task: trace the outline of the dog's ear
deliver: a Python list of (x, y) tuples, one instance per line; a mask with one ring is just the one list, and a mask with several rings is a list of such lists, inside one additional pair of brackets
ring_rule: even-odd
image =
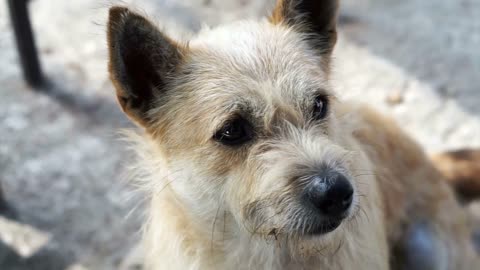
[(166, 86), (170, 77), (182, 60), (183, 49), (165, 35), (155, 26), (145, 18), (123, 7), (112, 7), (109, 12), (109, 17), (107, 33), (109, 53), (109, 67), (110, 77), (115, 87), (118, 100), (124, 112), (132, 119), (142, 126), (147, 127), (151, 119), (148, 119), (148, 112), (151, 108), (153, 103), (164, 94)]
[(330, 54), (332, 51), (337, 39), (336, 24), (339, 0), (278, 0), (274, 10), (270, 18), (270, 21), (275, 24), (286, 24), (294, 27), (307, 34), (308, 39), (313, 42), (311, 43), (324, 54)]

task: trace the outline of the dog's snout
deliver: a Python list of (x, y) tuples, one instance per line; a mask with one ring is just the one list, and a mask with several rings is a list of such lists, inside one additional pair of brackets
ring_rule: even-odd
[(309, 202), (322, 214), (329, 217), (338, 218), (343, 218), (352, 203), (354, 191), (352, 186), (348, 180), (343, 174), (337, 173), (330, 173), (327, 175), (322, 175), (314, 176), (308, 184), (305, 191), (305, 196), (308, 202)]

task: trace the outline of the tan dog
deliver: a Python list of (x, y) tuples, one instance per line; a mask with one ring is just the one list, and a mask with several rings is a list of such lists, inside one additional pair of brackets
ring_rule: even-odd
[(166, 36), (145, 18), (122, 7), (115, 7), (110, 10), (108, 33), (111, 78), (117, 90), (118, 100), (125, 113), (146, 131), (144, 135), (132, 135), (139, 158), (136, 177), (144, 183), (150, 197), (149, 217), (145, 229), (146, 268), (152, 269), (390, 269), (390, 262), (397, 269), (422, 264), (414, 256), (421, 253), (433, 258), (429, 269), (471, 269), (474, 256), (466, 216), (455, 201), (453, 193), (417, 145), (391, 122), (368, 108), (338, 100), (329, 81), (331, 53), (336, 41), (336, 14), (339, 1), (285, 0), (279, 2), (269, 20), (238, 22), (203, 31), (184, 45)]

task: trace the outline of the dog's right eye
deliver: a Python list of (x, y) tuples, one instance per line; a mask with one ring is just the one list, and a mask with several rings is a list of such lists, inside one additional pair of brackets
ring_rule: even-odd
[(315, 100), (313, 110), (313, 116), (316, 120), (320, 120), (324, 118), (325, 118), (328, 113), (328, 106), (329, 104), (327, 96), (323, 95), (320, 95), (315, 98)]
[(253, 131), (251, 126), (247, 121), (242, 118), (238, 118), (228, 122), (219, 130), (214, 134), (213, 139), (225, 145), (232, 146), (240, 145), (249, 141), (253, 138)]

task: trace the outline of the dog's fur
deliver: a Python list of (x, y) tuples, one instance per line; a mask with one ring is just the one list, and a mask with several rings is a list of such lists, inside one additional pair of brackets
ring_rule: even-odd
[[(452, 191), (418, 146), (391, 121), (366, 107), (338, 100), (329, 81), (331, 53), (337, 38), (335, 24), (338, 1), (283, 0), (278, 2), (273, 14), (268, 20), (239, 22), (204, 30), (186, 44), (173, 41), (143, 17), (122, 7), (113, 7), (110, 11), (108, 34), (110, 57), (110, 72), (121, 107), (131, 119), (145, 129), (145, 135), (131, 135), (140, 160), (136, 177), (144, 182), (150, 197), (149, 217), (145, 229), (146, 268), (151, 269), (389, 269), (392, 263), (397, 270), (417, 263), (411, 254), (421, 252), (434, 258), (434, 269), (473, 269), (474, 254), (470, 241), (468, 221), (464, 212), (456, 202)], [(309, 178), (318, 171), (326, 169), (343, 172), (354, 187), (354, 202), (346, 218), (338, 228), (328, 234), (313, 236), (306, 233), (318, 222), (299, 201), (298, 197)], [(214, 139), (216, 132), (238, 115), (247, 120), (254, 131), (253, 140), (239, 146), (226, 146)], [(328, 99), (328, 114), (323, 120), (313, 120), (311, 111), (315, 98), (320, 95)], [(424, 238), (431, 239), (425, 247), (414, 243)]]
[(456, 190), (460, 200), (464, 202), (469, 202), (478, 199), (478, 194), (480, 194), (480, 181), (477, 180), (480, 178), (480, 149), (463, 149), (445, 153), (437, 154), (432, 157), (434, 164), (454, 187)]

